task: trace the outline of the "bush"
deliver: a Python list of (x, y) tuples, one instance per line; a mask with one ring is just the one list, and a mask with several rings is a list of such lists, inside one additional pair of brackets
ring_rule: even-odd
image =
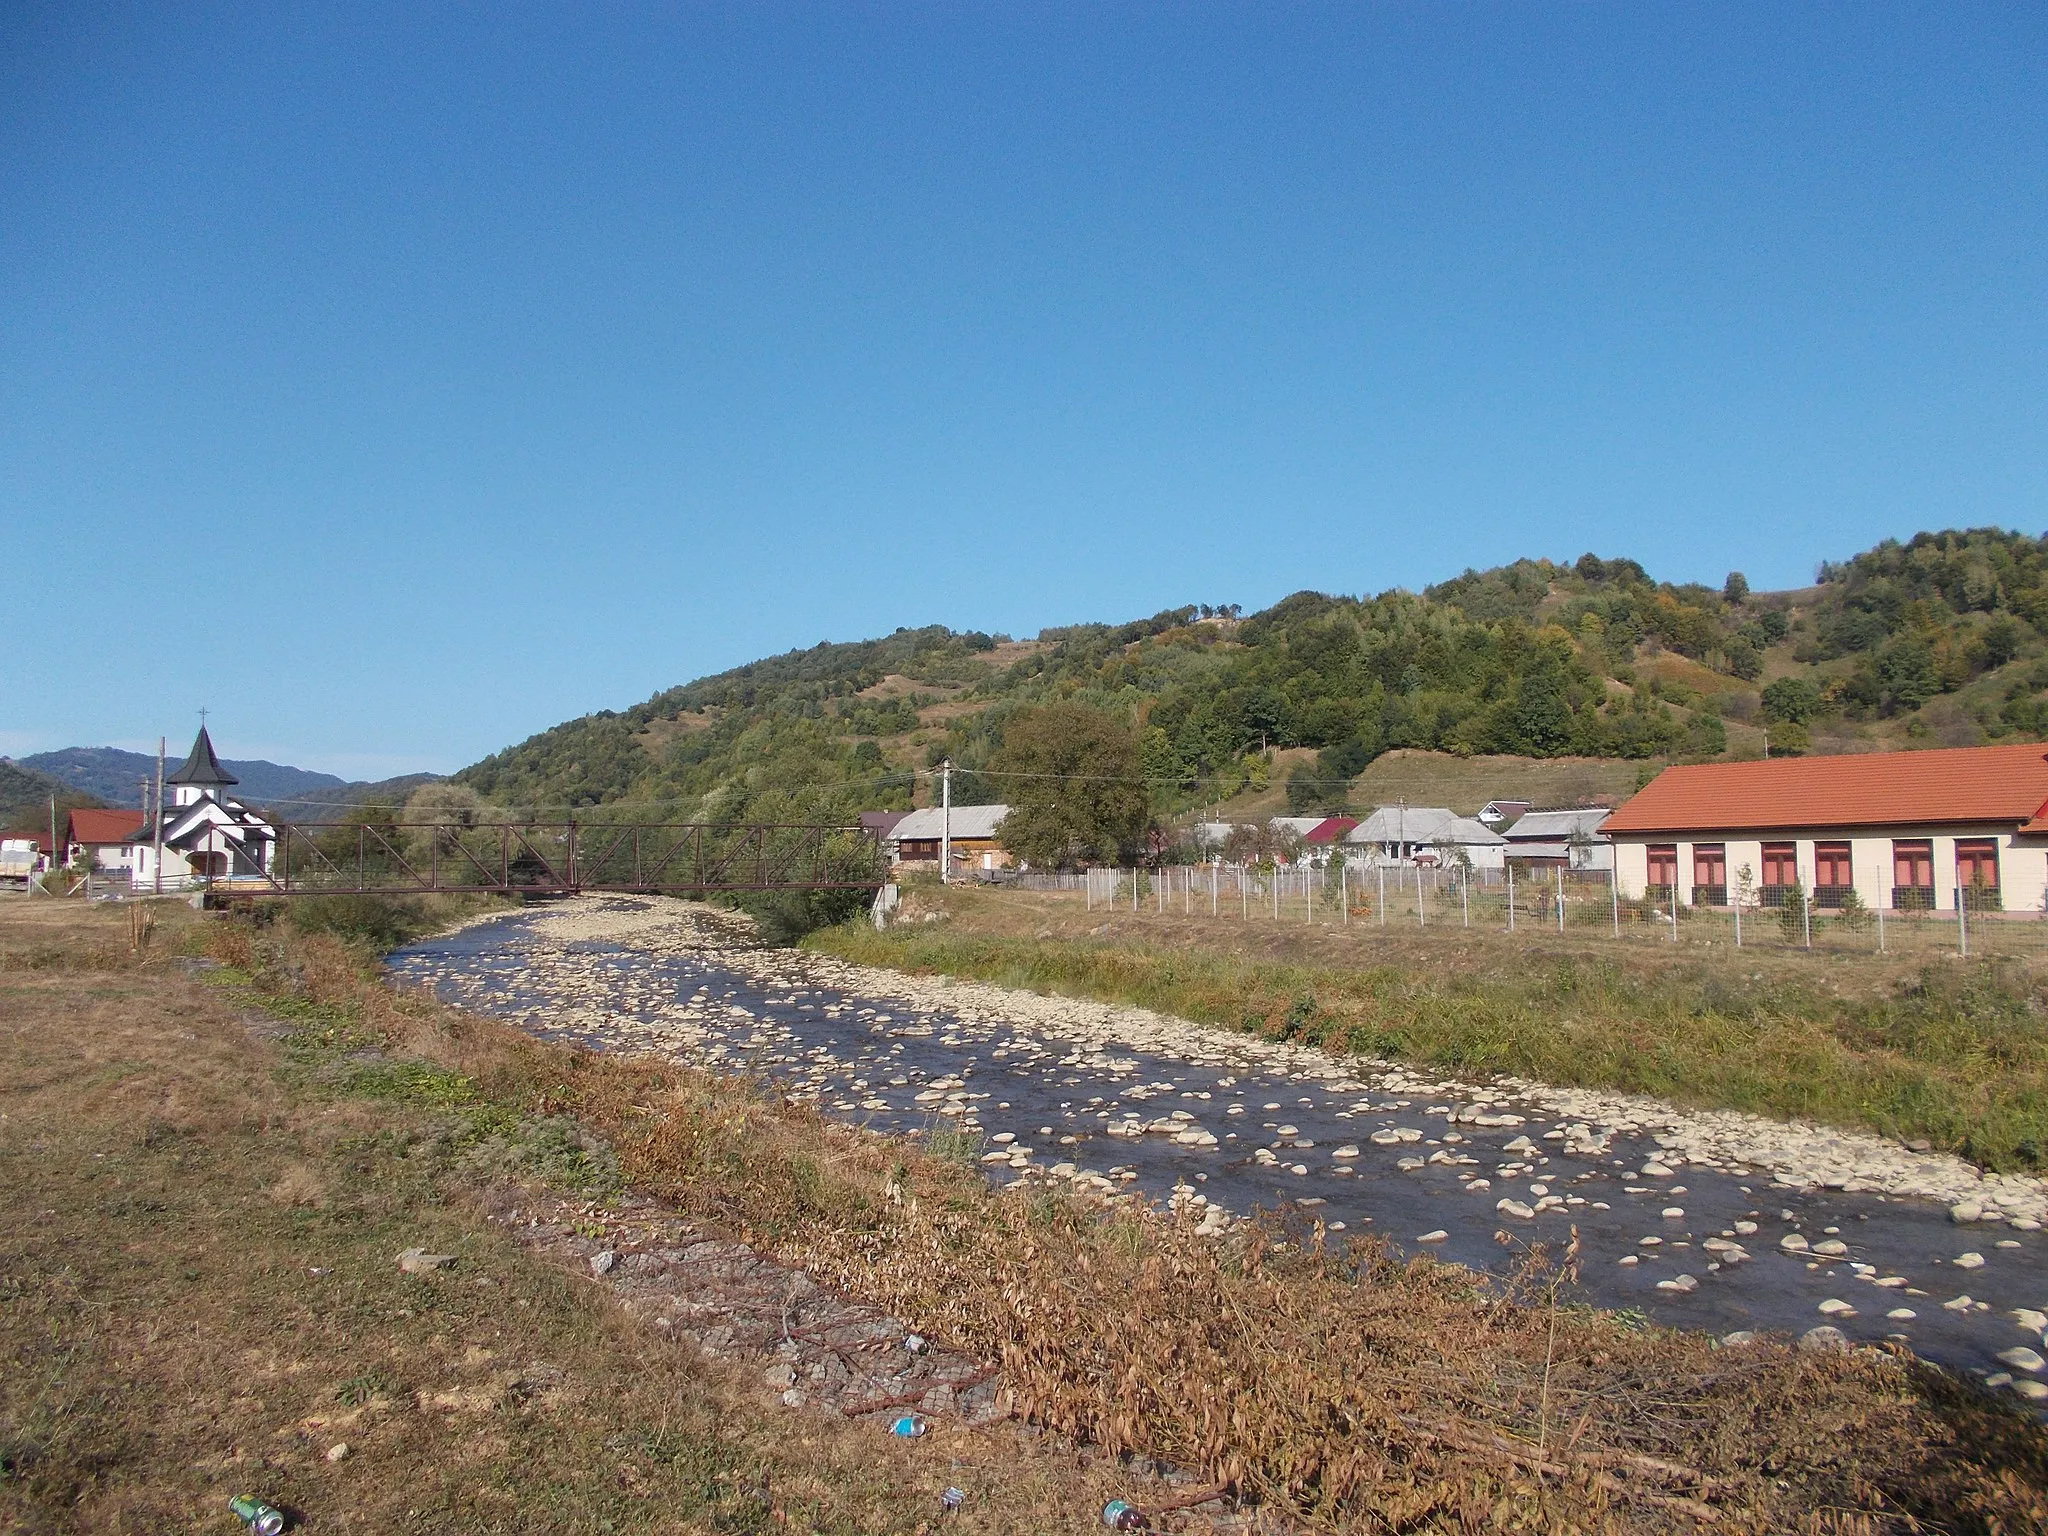
[(1794, 885), (1785, 888), (1783, 902), (1778, 915), (1782, 935), (1789, 943), (1803, 943), (1807, 936), (1808, 908), (1808, 894), (1802, 886)]
[(1855, 889), (1851, 887), (1843, 892), (1836, 921), (1839, 926), (1850, 931), (1859, 931), (1871, 925), (1872, 912), (1862, 901)]
[(434, 925), (422, 903), (416, 899), (353, 894), (295, 898), (287, 905), (286, 918), (291, 929), (302, 935), (327, 934), (381, 953), (399, 947), (427, 933)]

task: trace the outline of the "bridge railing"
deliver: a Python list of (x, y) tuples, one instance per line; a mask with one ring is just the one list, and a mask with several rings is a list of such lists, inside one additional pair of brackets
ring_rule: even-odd
[(661, 893), (875, 888), (888, 878), (880, 850), (859, 828), (821, 824), (721, 823), (618, 824), (571, 821), (408, 821), (365, 818), (350, 821), (283, 823), (261, 888), (268, 894), (489, 892), (570, 893), (586, 890)]

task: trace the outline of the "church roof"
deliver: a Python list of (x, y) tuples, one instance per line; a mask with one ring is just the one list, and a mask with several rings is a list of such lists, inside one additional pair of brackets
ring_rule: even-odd
[(239, 781), (223, 768), (216, 755), (206, 728), (202, 724), (186, 762), (167, 781), (173, 784), (222, 786), (235, 784)]

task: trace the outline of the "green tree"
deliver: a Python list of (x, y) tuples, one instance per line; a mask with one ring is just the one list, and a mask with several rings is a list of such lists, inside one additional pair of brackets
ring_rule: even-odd
[(1740, 571), (1731, 571), (1726, 577), (1722, 594), (1725, 601), (1732, 605), (1739, 605), (1747, 599), (1750, 589), (1746, 577)]
[(1886, 647), (1877, 658), (1877, 679), (1882, 690), (1886, 714), (1917, 709), (1942, 691), (1930, 648), (1918, 639), (1906, 638)]
[(1766, 719), (1774, 723), (1805, 724), (1821, 711), (1822, 699), (1818, 687), (1809, 679), (1802, 677), (1788, 677), (1775, 680), (1764, 687), (1761, 696), (1762, 711)]
[(1019, 711), (1006, 723), (1001, 746), (990, 762), (989, 773), (1002, 788), (1011, 810), (1001, 829), (1001, 842), (1014, 856), (1043, 866), (1112, 861), (1141, 848), (1151, 811), (1136, 738), (1130, 729), (1110, 715), (1087, 706), (1063, 703)]

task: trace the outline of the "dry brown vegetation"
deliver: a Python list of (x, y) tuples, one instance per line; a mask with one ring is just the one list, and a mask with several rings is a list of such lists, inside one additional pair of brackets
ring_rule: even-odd
[[(356, 996), (360, 962), (327, 939), (292, 948), (293, 1033), (255, 1007), (255, 997), (186, 974), (177, 957), (222, 931), (169, 906), (144, 957), (130, 954), (126, 916), (61, 902), (0, 904), (0, 1529), (11, 1533), (229, 1531), (228, 1496), (249, 1490), (297, 1512), (310, 1532), (912, 1532), (934, 1528), (939, 1491), (959, 1483), (972, 1497), (947, 1528), (987, 1533), (1088, 1530), (1101, 1501), (1126, 1485), (1107, 1464), (1014, 1433), (943, 1426), (919, 1442), (894, 1442), (878, 1428), (784, 1411), (751, 1374), (708, 1364), (629, 1322), (599, 1288), (536, 1259), (480, 1218), (470, 1194), (503, 1175), (478, 1162), (477, 1120), (491, 1109), (465, 1097), (451, 1112), (432, 1072), (354, 1084), (330, 1074), (352, 1032), (348, 1009), (311, 1005), (309, 995)], [(416, 1245), (459, 1257), (445, 1274), (403, 1276), (392, 1257)]]
[[(703, 1370), (636, 1340), (579, 1288), (525, 1270), (433, 1177), (425, 1105), (467, 1114), (574, 1115), (611, 1146), (624, 1181), (1000, 1365), (1020, 1411), (1074, 1440), (1176, 1460), (1295, 1523), (1329, 1531), (2032, 1530), (2048, 1520), (2048, 1445), (2037, 1422), (1896, 1356), (1729, 1349), (1557, 1303), (1554, 1266), (1531, 1262), (1506, 1293), (1424, 1259), (1400, 1266), (1371, 1242), (1333, 1248), (1312, 1225), (1219, 1244), (1165, 1217), (1113, 1215), (1062, 1198), (997, 1195), (962, 1163), (825, 1122), (732, 1079), (539, 1044), (507, 1027), (383, 989), (336, 940), (215, 922), (197, 932), (240, 993), (198, 985), (161, 966), (54, 969), (47, 935), (1, 951), (12, 1093), (3, 1130), (7, 1357), (0, 1424), (19, 1466), (0, 1494), (44, 1530), (190, 1518), (259, 1471), (311, 1509), (352, 1512), (353, 1528), (595, 1528), (594, 1507), (629, 1529), (731, 1529), (907, 1527), (892, 1479), (931, 1481), (930, 1443), (884, 1448), (872, 1431), (767, 1418)], [(988, 1487), (973, 1529), (1079, 1529), (1115, 1464), (1082, 1474), (1012, 1448), (1003, 1467), (997, 1431), (956, 1433)], [(485, 1421), (379, 1409), (364, 1428), (334, 1426), (350, 1380), (442, 1389), (468, 1372), (501, 1386)], [(351, 1069), (364, 1054), (417, 1063), (405, 1107), (279, 1086)], [(291, 1022), (284, 1079), (223, 1002), (238, 995)], [(417, 1241), (465, 1255), (462, 1282), (402, 1282), (388, 1254)], [(565, 1367), (581, 1390), (571, 1410), (518, 1384), (534, 1356)], [(319, 1454), (331, 1434), (369, 1448), (333, 1466)], [(120, 954), (87, 926), (73, 935), (80, 957)], [(646, 1489), (691, 1512), (663, 1526)]]

